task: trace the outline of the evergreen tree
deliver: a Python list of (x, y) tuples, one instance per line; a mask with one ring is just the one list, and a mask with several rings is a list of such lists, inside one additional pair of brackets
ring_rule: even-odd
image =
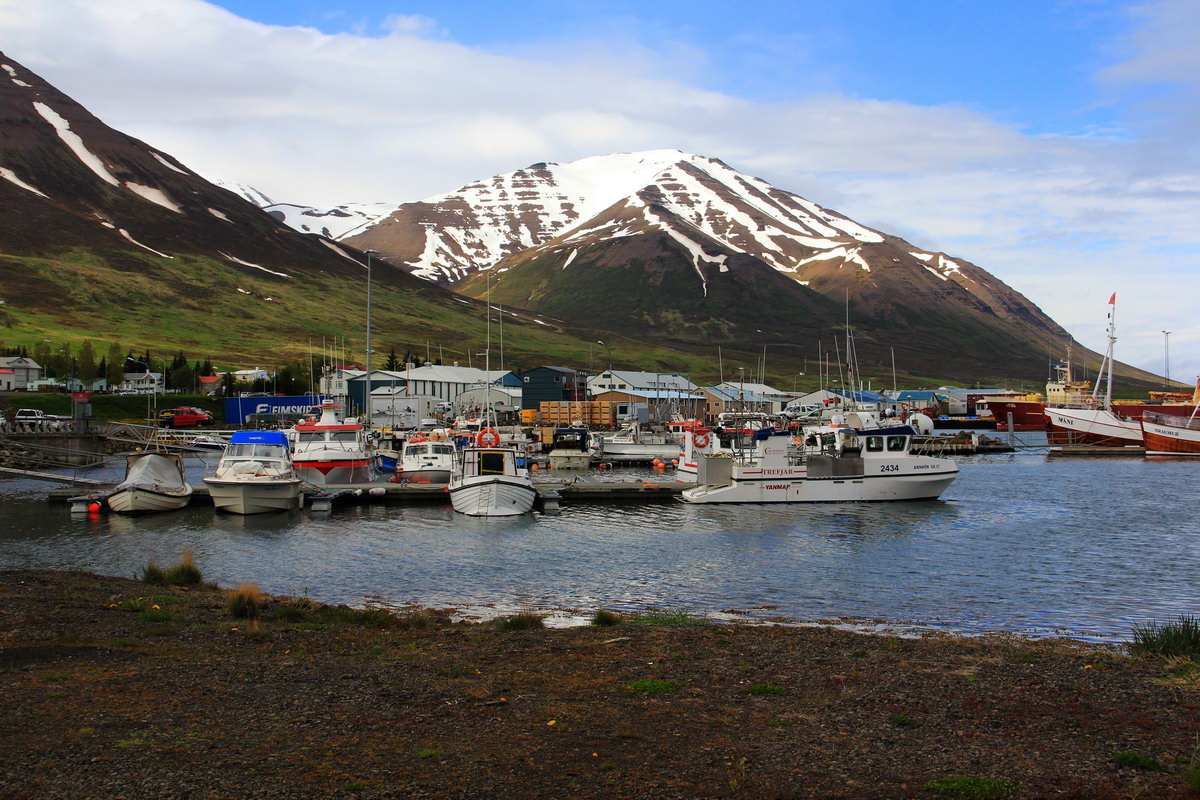
[(85, 384), (89, 384), (95, 378), (97, 370), (96, 355), (93, 343), (89, 340), (85, 340), (80, 347), (77, 358), (77, 364), (76, 377), (79, 377)]
[(121, 346), (119, 342), (114, 341), (109, 344), (106, 355), (106, 372), (103, 377), (107, 378), (108, 386), (110, 390), (116, 387), (123, 379), (124, 360), (121, 355)]
[(384, 369), (390, 371), (397, 371), (399, 362), (397, 360), (395, 347), (394, 346), (390, 349), (390, 353), (385, 361)]
[(216, 374), (212, 363), (210, 359), (206, 358), (202, 366), (198, 371), (198, 374), (204, 376), (211, 376)]
[(97, 365), (94, 376), (95, 379), (107, 378), (107, 360), (105, 356), (101, 356), (100, 362)]

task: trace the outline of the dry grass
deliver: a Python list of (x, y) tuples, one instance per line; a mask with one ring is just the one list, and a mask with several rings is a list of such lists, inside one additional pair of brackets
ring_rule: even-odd
[(238, 618), (257, 619), (263, 605), (264, 597), (259, 587), (250, 583), (243, 583), (230, 593), (227, 608), (231, 615)]

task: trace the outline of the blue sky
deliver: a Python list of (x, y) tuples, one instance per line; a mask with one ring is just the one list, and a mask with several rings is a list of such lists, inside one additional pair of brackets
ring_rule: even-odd
[(1029, 133), (1086, 133), (1089, 129), (1121, 127), (1123, 106), (1097, 85), (1095, 74), (1124, 51), (1122, 39), (1130, 24), (1129, 4), (1097, 0), (983, 2), (916, 0), (840, 0), (833, 2), (750, 2), (732, 14), (730, 2), (516, 2), (389, 2), (370, 0), (339, 4), (308, 0), (224, 0), (218, 4), (244, 17), (269, 24), (310, 26), (326, 33), (383, 34), (385, 21), (394, 14), (429, 19), (432, 32), (471, 46), (530, 55), (544, 47), (558, 49), (562, 42), (629, 43), (664, 54), (685, 48), (704, 55), (705, 64), (692, 68), (692, 83), (764, 102), (794, 100), (816, 91), (929, 105), (960, 104), (988, 110)]
[(565, 161), (605, 153), (671, 148), (707, 155), (914, 244), (978, 264), (1033, 300), (1085, 345), (1102, 351), (1107, 297), (1115, 290), (1120, 298), (1118, 358), (1161, 372), (1163, 329), (1172, 330), (1172, 374), (1190, 382), (1200, 369), (1200, 3), (1194, 0), (808, 0), (793, 2), (438, 2), (206, 0), (0, 0), (0, 37), (8, 56), (38, 72), (112, 125), (171, 153), (202, 173), (248, 183), (278, 201), (327, 207), (347, 202), (403, 202), (451, 191), (472, 181), (540, 161)]

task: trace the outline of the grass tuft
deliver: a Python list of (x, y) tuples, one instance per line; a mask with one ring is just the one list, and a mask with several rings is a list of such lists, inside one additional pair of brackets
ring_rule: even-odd
[(1151, 622), (1144, 626), (1133, 626), (1133, 640), (1128, 646), (1131, 653), (1135, 655), (1192, 656), (1200, 656), (1200, 618), (1192, 615), (1181, 615), (1176, 620), (1162, 623)]
[(591, 620), (590, 624), (594, 626), (612, 626), (620, 624), (622, 620), (622, 616), (614, 612), (602, 609), (595, 612)]
[(282, 622), (299, 622), (303, 621), (308, 617), (308, 613), (304, 608), (288, 603), (290, 604), (277, 604), (273, 606), (270, 612), (270, 617), (274, 620)]
[(924, 787), (925, 791), (944, 797), (955, 798), (966, 798), (970, 800), (1002, 800), (1011, 796), (1019, 786), (1018, 782), (997, 778), (966, 776), (950, 776), (932, 781)]
[(650, 611), (635, 615), (628, 619), (628, 623), (636, 625), (669, 626), (680, 626), (703, 625), (707, 624), (707, 619), (702, 616), (693, 615), (681, 610), (671, 611)]
[(433, 748), (424, 748), (416, 751), (414, 754), (415, 758), (422, 759), (437, 758), (442, 755), (441, 751)]
[(196, 566), (192, 552), (189, 547), (183, 550), (181, 563), (166, 571), (166, 581), (167, 585), (188, 586), (194, 586), (202, 583), (202, 574)]
[(495, 622), (497, 629), (504, 631), (511, 631), (524, 630), (544, 627), (544, 616), (529, 612), (521, 612), (521, 613), (497, 618)]
[(1113, 754), (1113, 762), (1120, 766), (1149, 771), (1160, 771), (1162, 768), (1160, 763), (1155, 758), (1133, 751), (1119, 751)]
[(645, 694), (670, 694), (676, 692), (682, 683), (675, 680), (651, 679), (640, 679), (629, 682), (626, 686), (631, 692)]
[(151, 610), (144, 611), (139, 615), (139, 619), (144, 622), (149, 622), (160, 623), (172, 621), (173, 616), (170, 612), (161, 610)]
[(114, 648), (133, 648), (138, 647), (138, 643), (136, 640), (129, 638), (117, 638), (110, 641), (110, 646)]
[(154, 585), (166, 585), (166, 572), (151, 560), (142, 571), (140, 578), (142, 582)]
[(144, 611), (147, 607), (147, 602), (145, 598), (128, 598), (117, 604), (117, 608), (124, 611), (137, 612)]
[(749, 687), (745, 690), (748, 694), (760, 696), (769, 696), (786, 694), (785, 688), (765, 683), (757, 683)]
[(260, 589), (255, 584), (247, 583), (241, 583), (238, 588), (230, 593), (227, 608), (230, 614), (236, 618), (251, 619), (257, 619), (263, 604), (263, 595)]
[(907, 728), (911, 729), (921, 727), (922, 723), (903, 713), (895, 713), (888, 719), (892, 724), (898, 727)]

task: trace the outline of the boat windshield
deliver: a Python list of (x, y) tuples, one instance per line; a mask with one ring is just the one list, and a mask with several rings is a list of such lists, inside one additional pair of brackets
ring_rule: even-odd
[(283, 445), (252, 443), (228, 445), (225, 452), (225, 458), (253, 458), (257, 459), (264, 458), (278, 459), (287, 457), (287, 450)]

